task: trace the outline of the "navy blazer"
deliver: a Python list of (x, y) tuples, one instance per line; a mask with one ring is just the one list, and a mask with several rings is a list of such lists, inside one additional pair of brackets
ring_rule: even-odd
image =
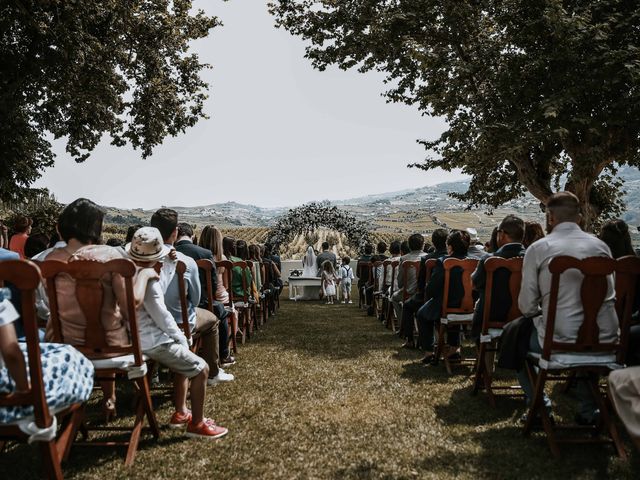
[[(431, 278), (425, 289), (425, 294), (427, 301), (422, 308), (426, 319), (434, 321), (440, 319), (441, 312), (444, 293), (444, 261), (449, 258), (466, 259), (472, 258), (467, 256), (447, 255), (439, 258), (433, 270)], [(462, 280), (462, 270), (459, 268), (454, 268), (451, 272), (450, 278), (448, 307), (456, 308), (460, 306), (464, 297), (464, 290)]]
[[(194, 244), (193, 242), (187, 240), (183, 240), (176, 243), (175, 246), (176, 250), (194, 259), (194, 260), (207, 259), (213, 263), (213, 267), (211, 271), (212, 290), (214, 297), (217, 289), (217, 285), (218, 281), (216, 265), (211, 251), (207, 249)], [(204, 276), (204, 269), (199, 268), (199, 274), (202, 291), (201, 299), (199, 307), (207, 309), (208, 301), (206, 293), (206, 280)]]
[[(474, 313), (472, 332), (472, 337), (477, 338), (480, 334), (482, 326), (485, 298), (486, 272), (484, 268), (484, 262), (492, 256), (509, 259), (509, 258), (522, 257), (525, 255), (525, 247), (520, 243), (510, 243), (504, 245), (491, 255), (480, 260), (477, 269), (472, 275), (472, 280), (474, 287), (478, 292), (480, 296), (475, 308)], [(505, 269), (498, 269), (494, 274), (491, 307), (491, 318), (499, 320), (506, 318), (513, 302), (508, 286), (510, 277), (510, 273)]]

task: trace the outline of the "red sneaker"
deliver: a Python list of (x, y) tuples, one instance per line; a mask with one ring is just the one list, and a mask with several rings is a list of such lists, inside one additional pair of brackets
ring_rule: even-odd
[(175, 411), (172, 416), (169, 423), (169, 427), (174, 429), (181, 428), (188, 425), (191, 422), (192, 414), (188, 409), (186, 413)]
[(186, 436), (193, 438), (200, 438), (212, 440), (220, 438), (224, 436), (228, 433), (228, 428), (217, 426), (213, 420), (205, 418), (203, 421), (196, 425), (191, 422), (188, 423)]

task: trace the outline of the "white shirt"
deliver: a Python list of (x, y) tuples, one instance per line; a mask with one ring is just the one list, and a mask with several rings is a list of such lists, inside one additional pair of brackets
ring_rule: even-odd
[(182, 344), (188, 348), (188, 343), (182, 331), (179, 329), (173, 316), (166, 307), (164, 301), (164, 295), (159, 281), (151, 279), (148, 283), (143, 304), (137, 311), (137, 319), (140, 338), (141, 350), (145, 351), (162, 344), (174, 342), (175, 341)]
[[(611, 257), (610, 249), (605, 243), (594, 236), (583, 231), (574, 222), (564, 222), (555, 226), (550, 234), (532, 244), (526, 251), (524, 259), (521, 289), (518, 300), (519, 308), (524, 316), (531, 317), (538, 315), (541, 305), (542, 315), (533, 319), (541, 346), (543, 345), (548, 311), (552, 275), (549, 270), (548, 266), (553, 257), (565, 255), (580, 259), (596, 256)], [(555, 340), (561, 342), (575, 342), (583, 319), (583, 308), (580, 298), (583, 275), (573, 268), (563, 273), (560, 278), (554, 336)], [(607, 295), (598, 316), (598, 325), (600, 329), (600, 342), (615, 342), (618, 337), (618, 320), (615, 308), (615, 288), (613, 275), (609, 275)]]
[(340, 278), (344, 280), (345, 279), (354, 279), (353, 269), (348, 265), (342, 265), (340, 268)]
[[(3, 299), (0, 303), (0, 327), (11, 324), (16, 321), (19, 317), (18, 313), (11, 302), (7, 299)], [(0, 369), (4, 367), (4, 361), (2, 356), (2, 352), (0, 352)]]

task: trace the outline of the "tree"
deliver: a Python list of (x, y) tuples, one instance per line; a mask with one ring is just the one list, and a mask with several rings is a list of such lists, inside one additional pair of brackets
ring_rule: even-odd
[(484, 204), (494, 207), (523, 195), (526, 189), (543, 203), (567, 178), (564, 187), (578, 195), (588, 225), (592, 225), (605, 215), (619, 213), (621, 205), (621, 182), (614, 176), (619, 165), (640, 166), (640, 12), (636, 2), (623, 0), (378, 0), (278, 0), (269, 5), (278, 25), (311, 42), (305, 54), (320, 71), (333, 64), (342, 69), (358, 68), (362, 72), (374, 70), (386, 73), (387, 100), (415, 105), (423, 114), (444, 116), (449, 127), (437, 140), (421, 141), (430, 153), (423, 164), (411, 165), (426, 170), (438, 167), (448, 170), (459, 168), (472, 177), (468, 192), (455, 196), (473, 206)]
[(167, 135), (177, 135), (204, 117), (203, 106), (208, 85), (200, 78), (200, 71), (208, 66), (200, 62), (197, 55), (189, 52), (190, 41), (208, 36), (210, 30), (219, 24), (217, 18), (207, 16), (201, 11), (192, 12), (192, 0), (78, 0), (74, 1), (10, 0), (0, 4), (0, 200), (11, 201), (23, 196), (28, 188), (54, 160), (50, 139), (66, 138), (66, 151), (78, 162), (85, 161), (104, 135), (110, 136), (112, 145), (122, 146), (128, 143), (141, 151), (143, 159), (151, 155), (153, 147), (161, 143)]

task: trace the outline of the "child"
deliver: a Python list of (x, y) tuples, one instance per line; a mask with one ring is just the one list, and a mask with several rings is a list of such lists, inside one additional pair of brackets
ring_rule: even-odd
[(327, 300), (326, 303), (329, 304), (334, 304), (336, 295), (336, 281), (337, 279), (333, 265), (331, 261), (328, 260), (323, 263), (322, 268), (322, 290)]
[[(145, 275), (144, 269), (151, 269), (161, 259), (169, 253), (169, 248), (165, 245), (159, 230), (153, 227), (143, 227), (136, 231), (131, 242), (126, 248), (128, 255), (144, 272), (138, 278), (143, 282), (149, 277), (144, 290), (144, 300), (137, 310), (141, 349), (150, 358), (168, 367), (174, 374), (174, 394), (175, 410), (169, 424), (171, 428), (187, 427), (187, 436), (195, 438), (216, 439), (228, 434), (228, 430), (203, 416), (206, 385), (209, 372), (209, 367), (205, 361), (190, 350), (186, 337), (178, 327), (172, 315), (165, 306), (163, 293), (157, 277)], [(193, 411), (188, 410), (186, 403), (189, 380), (191, 381), (190, 393)], [(139, 282), (136, 283), (136, 292), (143, 290)]]
[(340, 281), (341, 286), (343, 295), (343, 303), (353, 303), (350, 296), (351, 292), (352, 281), (354, 278), (353, 270), (350, 266), (351, 257), (345, 256), (342, 260), (342, 264), (339, 271)]

